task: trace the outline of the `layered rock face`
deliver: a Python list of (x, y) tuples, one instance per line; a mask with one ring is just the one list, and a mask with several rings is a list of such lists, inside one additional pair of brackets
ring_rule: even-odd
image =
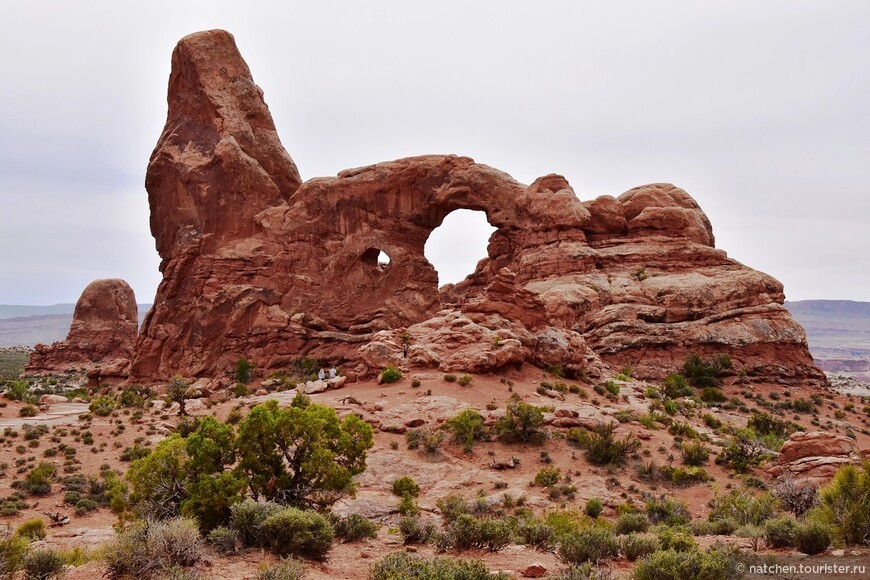
[(813, 486), (817, 487), (826, 483), (834, 476), (839, 468), (847, 464), (860, 464), (861, 458), (855, 439), (832, 433), (816, 431), (812, 432), (795, 432), (785, 441), (775, 464), (768, 468), (768, 473), (777, 478), (791, 478), (798, 487)]
[(133, 290), (124, 280), (116, 279), (95, 280), (87, 286), (76, 304), (70, 329), (65, 340), (51, 345), (37, 345), (25, 369), (25, 373), (34, 374), (57, 372), (85, 372), (93, 378), (123, 379), (128, 373), (136, 342), (138, 327), (138, 309)]
[[(668, 183), (649, 185), (582, 203), (562, 176), (548, 174), (526, 187), (506, 174), (465, 157), (438, 155), (401, 159), (302, 182), (295, 166), (279, 141), (267, 107), (229, 33), (210, 30), (183, 38), (173, 53), (167, 124), (150, 161), (146, 180), (163, 279), (137, 344), (131, 375), (140, 380), (160, 380), (175, 374), (206, 376), (230, 373), (236, 360), (246, 358), (262, 370), (278, 370), (302, 355), (322, 358), (356, 376), (371, 375), (387, 363), (481, 373), (524, 363), (561, 366), (568, 374), (597, 376), (604, 367), (632, 366), (636, 377), (659, 378), (679, 367), (689, 352), (730, 354), (736, 368), (761, 381), (820, 383), (826, 381), (809, 356), (803, 330), (783, 307), (783, 286), (771, 277), (745, 267), (714, 247), (712, 228), (703, 211), (686, 192)], [(451, 211), (462, 208), (483, 211), (496, 230), (490, 239), (487, 256), (464, 282), (438, 290), (436, 271), (422, 253), (427, 238)], [(388, 265), (377, 264), (381, 250), (391, 257)]]

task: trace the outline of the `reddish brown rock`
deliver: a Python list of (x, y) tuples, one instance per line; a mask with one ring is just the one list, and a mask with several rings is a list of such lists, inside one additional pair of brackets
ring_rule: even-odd
[(37, 345), (25, 370), (29, 374), (41, 374), (55, 372), (84, 372), (94, 379), (119, 379), (127, 376), (136, 341), (138, 324), (138, 310), (133, 290), (125, 281), (118, 279), (95, 280), (86, 287), (76, 305), (70, 329), (65, 340), (51, 345)]
[(784, 443), (775, 464), (768, 468), (768, 473), (777, 478), (789, 477), (800, 487), (811, 485), (816, 486), (824, 484), (832, 478), (838, 469), (844, 465), (860, 463), (861, 456), (854, 439), (841, 435), (816, 431), (814, 432), (795, 432)]
[[(670, 184), (652, 184), (581, 204), (564, 177), (550, 174), (525, 187), (503, 172), (455, 155), (431, 155), (387, 162), (301, 182), (295, 166), (279, 142), (266, 105), (229, 33), (212, 30), (183, 38), (173, 55), (167, 124), (151, 158), (146, 180), (152, 211), (151, 225), (162, 260), (163, 280), (140, 336), (131, 373), (139, 380), (162, 380), (178, 373), (189, 376), (231, 375), (236, 361), (244, 357), (264, 372), (281, 369), (300, 356), (315, 356), (352, 371), (349, 377), (372, 376), (385, 364), (478, 373), (526, 363), (561, 367), (568, 376), (598, 376), (605, 367), (631, 366), (638, 378), (661, 378), (681, 365), (689, 351), (707, 355), (727, 353), (750, 380), (810, 383), (826, 382), (809, 355), (803, 330), (783, 307), (782, 284), (733, 260), (716, 248), (709, 220), (688, 193)], [(455, 209), (481, 210), (496, 230), (489, 240), (488, 255), (465, 281), (439, 290), (437, 273), (422, 252), (429, 235)], [(388, 266), (377, 263), (380, 250), (391, 256)]]

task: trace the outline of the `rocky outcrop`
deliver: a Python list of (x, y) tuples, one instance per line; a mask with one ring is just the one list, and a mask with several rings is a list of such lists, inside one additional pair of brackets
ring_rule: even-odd
[(860, 463), (860, 454), (853, 438), (826, 432), (794, 432), (784, 443), (775, 464), (768, 468), (768, 473), (777, 478), (790, 478), (798, 487), (813, 486), (818, 487), (831, 479), (839, 468), (847, 464)]
[[(246, 358), (262, 370), (281, 369), (301, 355), (323, 358), (357, 376), (374, 374), (386, 363), (480, 372), (526, 363), (563, 368), (570, 375), (598, 375), (604, 367), (631, 365), (637, 377), (658, 378), (680, 366), (688, 352), (730, 354), (736, 369), (759, 381), (822, 383), (825, 377), (813, 366), (803, 331), (783, 307), (783, 286), (768, 275), (747, 268), (716, 248), (709, 219), (685, 191), (668, 183), (642, 186), (619, 195), (581, 203), (564, 177), (547, 174), (526, 187), (501, 171), (455, 155), (433, 155), (396, 160), (301, 182), (295, 166), (279, 142), (266, 105), (229, 33), (213, 30), (182, 38), (173, 55), (167, 124), (150, 161), (146, 181), (152, 212), (151, 226), (162, 260), (163, 279), (139, 339), (131, 373), (139, 380), (160, 380), (178, 373), (190, 376), (230, 374), (237, 359)], [(439, 290), (437, 273), (422, 252), (429, 235), (455, 209), (481, 210), (496, 230), (489, 240), (488, 255), (465, 281)], [(391, 257), (388, 265), (377, 263), (381, 250)]]
[(40, 344), (36, 346), (25, 369), (27, 374), (40, 374), (56, 372), (83, 372), (93, 379), (117, 379), (127, 377), (136, 342), (138, 325), (138, 309), (133, 290), (124, 280), (116, 279), (95, 280), (86, 287), (76, 304), (70, 329), (65, 340), (48, 346)]

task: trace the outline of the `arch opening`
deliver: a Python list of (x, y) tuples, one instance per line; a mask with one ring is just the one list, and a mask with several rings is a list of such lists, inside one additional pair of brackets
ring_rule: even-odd
[(488, 256), (487, 247), (490, 236), (498, 229), (488, 222), (485, 212), (477, 210), (457, 209), (448, 214), (439, 226), (431, 232), (424, 246), (424, 255), (433, 266), (438, 274), (438, 287), (462, 281), (474, 271), (479, 261)]
[(384, 250), (374, 247), (372, 247), (365, 250), (361, 257), (361, 261), (365, 264), (380, 271), (384, 271), (389, 266), (391, 259), (389, 255)]

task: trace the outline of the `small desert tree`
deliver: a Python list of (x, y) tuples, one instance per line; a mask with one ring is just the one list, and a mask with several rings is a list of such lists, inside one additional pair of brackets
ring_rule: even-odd
[(311, 403), (304, 395), (297, 395), (290, 407), (281, 408), (274, 399), (256, 406), (240, 424), (237, 438), (238, 468), (247, 479), (251, 493), (255, 499), (263, 498), (298, 507), (326, 507), (354, 489), (352, 478), (365, 470), (367, 450), (373, 446), (373, 431), (369, 425), (352, 414), (341, 421), (333, 408)]
[(167, 404), (178, 403), (179, 407), (178, 416), (187, 416), (185, 408), (186, 400), (192, 396), (191, 381), (179, 375), (175, 375), (170, 381), (167, 388), (166, 399)]

